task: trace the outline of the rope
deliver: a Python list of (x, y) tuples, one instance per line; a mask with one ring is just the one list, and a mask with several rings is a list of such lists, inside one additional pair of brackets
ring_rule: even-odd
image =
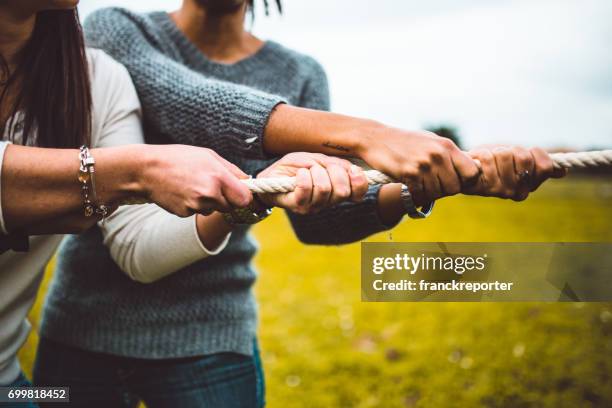
[[(550, 154), (553, 164), (555, 168), (581, 168), (607, 166), (612, 166), (612, 150), (564, 153), (554, 153)], [(295, 188), (295, 177), (280, 177), (278, 178), (270, 178), (242, 180), (249, 188), (253, 193), (284, 193), (293, 191)], [(395, 182), (394, 179), (376, 170), (366, 170), (364, 173), (370, 185), (379, 184), (386, 184)]]

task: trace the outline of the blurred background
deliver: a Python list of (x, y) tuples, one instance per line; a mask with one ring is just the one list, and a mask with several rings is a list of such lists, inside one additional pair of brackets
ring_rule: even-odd
[[(255, 0), (257, 12), (251, 30), (263, 39), (271, 39), (315, 57), (323, 64), (329, 76), (334, 110), (343, 113), (374, 118), (389, 124), (410, 129), (448, 124), (458, 128), (468, 147), (491, 142), (508, 142), (549, 147), (587, 148), (609, 144), (612, 137), (612, 3), (608, 0), (376, 0), (283, 0), (284, 13), (279, 17), (273, 0), (269, 0), (271, 13), (267, 18), (263, 13), (263, 0)], [(81, 2), (80, 10), (83, 17), (96, 8), (114, 5), (139, 10), (175, 10), (182, 0), (88, 0)]]
[[(612, 407), (612, 303), (541, 304), (473, 304), (361, 303), (360, 298), (360, 244), (337, 247), (307, 247), (297, 242), (283, 213), (277, 212), (254, 230), (262, 248), (256, 262), (260, 275), (256, 290), (260, 305), (260, 333), (269, 407)], [(509, 142), (553, 148), (581, 149), (612, 146), (612, 3), (608, 0), (434, 0), (428, 1), (284, 0), (285, 14), (279, 17), (271, 0), (271, 16), (264, 17), (260, 0), (256, 0), (259, 7), (251, 29), (264, 39), (272, 39), (316, 57), (326, 67), (330, 80), (334, 111), (373, 118), (404, 128), (432, 128), (460, 138), (465, 147), (492, 142)], [(370, 241), (606, 241), (612, 241), (612, 179), (609, 175), (588, 173), (549, 182), (523, 203), (472, 197), (455, 197), (439, 201), (432, 217), (425, 222), (405, 221), (394, 230), (371, 237)], [(181, 0), (116, 1), (89, 0), (80, 5), (83, 17), (98, 7), (118, 5), (139, 10), (175, 9)], [(34, 331), (20, 356), (25, 368), (30, 369), (37, 337)], [(51, 263), (32, 318), (36, 328), (42, 299), (53, 268)]]

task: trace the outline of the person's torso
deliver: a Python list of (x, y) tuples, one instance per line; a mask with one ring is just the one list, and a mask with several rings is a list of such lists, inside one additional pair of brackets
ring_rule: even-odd
[[(18, 366), (16, 359), (16, 353), (26, 339), (29, 332), (30, 326), (27, 320), (27, 315), (34, 302), (45, 267), (56, 250), (62, 238), (59, 234), (29, 237), (29, 252), (16, 252), (11, 250), (0, 254), (0, 384), (7, 384), (17, 376)], [(90, 71), (92, 92), (92, 146), (96, 146), (104, 126), (104, 119), (110, 107), (103, 101), (108, 100), (107, 91), (108, 87), (103, 78), (97, 74), (98, 70), (104, 70), (109, 68), (109, 61), (117, 64), (99, 50), (88, 50), (88, 59)], [(16, 144), (20, 144), (22, 139), (22, 117), (19, 113), (12, 124), (17, 128), (13, 132), (7, 128), (1, 140), (10, 140)], [(75, 188), (79, 188), (76, 176), (76, 170), (78, 166), (78, 157), (75, 153)], [(36, 141), (34, 137), (28, 139), (28, 145), (35, 145)]]
[[(256, 272), (250, 263), (258, 247), (249, 235), (247, 226), (234, 231), (227, 246), (220, 254), (204, 259), (151, 284), (143, 284), (132, 281), (114, 262), (105, 246), (99, 229), (95, 228), (81, 235), (67, 238), (59, 254), (55, 280), (48, 297), (41, 332), (52, 339), (86, 349), (121, 355), (149, 358), (177, 357), (217, 350), (216, 346), (226, 351), (240, 351), (230, 345), (215, 345), (219, 341), (213, 332), (237, 324), (236, 332), (243, 333), (242, 326), (253, 332), (256, 313), (251, 288), (256, 279)], [(150, 27), (157, 27), (156, 37), (161, 41), (160, 50), (178, 62), (210, 78), (245, 85), (265, 92), (278, 94), (294, 104), (299, 104), (307, 75), (292, 75), (297, 71), (306, 70), (298, 54), (272, 42), (267, 42), (257, 53), (235, 64), (223, 65), (209, 60), (179, 32), (165, 13), (157, 12), (148, 15), (154, 23)], [(171, 135), (163, 135), (149, 125), (146, 102), (143, 101), (143, 116), (146, 140), (153, 143), (175, 143)], [(249, 173), (268, 165), (269, 161), (245, 160), (235, 163)], [(198, 341), (213, 344), (213, 350), (193, 343)], [(204, 141), (199, 144), (215, 149), (215, 141), (210, 139), (211, 146)], [(209, 332), (211, 337), (201, 338), (201, 332)], [(164, 344), (176, 344), (174, 349), (167, 348)]]

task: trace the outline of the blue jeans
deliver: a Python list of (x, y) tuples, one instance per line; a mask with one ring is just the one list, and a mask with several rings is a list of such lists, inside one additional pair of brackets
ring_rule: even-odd
[[(30, 402), (15, 402), (13, 403), (0, 403), (1, 408), (38, 408), (37, 404)], [(22, 373), (21, 373), (17, 379), (13, 382), (7, 385), (2, 385), (8, 387), (31, 387), (32, 385)]]
[(257, 344), (254, 340), (254, 356), (231, 353), (223, 353), (188, 358), (155, 360), (124, 357), (87, 351), (58, 343), (41, 337), (38, 348), (34, 372), (34, 383), (38, 386), (70, 386), (70, 404), (45, 404), (45, 407), (135, 408), (141, 400), (150, 408), (193, 408), (197, 407), (232, 408), (259, 408), (265, 406), (264, 391), (264, 378)]

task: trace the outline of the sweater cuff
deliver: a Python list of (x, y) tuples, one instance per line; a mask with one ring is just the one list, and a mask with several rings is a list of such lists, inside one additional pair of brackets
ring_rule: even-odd
[(228, 243), (231, 237), (231, 232), (227, 234), (223, 241), (219, 244), (216, 248), (212, 249), (207, 248), (201, 241), (199, 237), (199, 234), (197, 230), (197, 218), (195, 215), (193, 218), (193, 229), (192, 229), (194, 237), (197, 242), (199, 247), (204, 255), (200, 255), (200, 259), (209, 256), (213, 256), (218, 254), (224, 250)]
[(363, 202), (371, 202), (373, 205), (373, 210), (370, 219), (375, 224), (375, 228), (379, 231), (383, 231), (391, 229), (398, 225), (405, 217), (400, 218), (397, 222), (388, 224), (383, 221), (380, 217), (378, 209), (378, 200), (380, 192), (382, 185), (377, 184), (369, 188), (369, 189), (364, 198)]
[(246, 157), (253, 159), (266, 159), (270, 157), (265, 153), (263, 146), (264, 131), (272, 113), (279, 104), (286, 103), (284, 99), (279, 96), (271, 95), (260, 92), (250, 92), (241, 94), (240, 104), (235, 104), (236, 108), (228, 119), (229, 121), (230, 133), (237, 136), (240, 140), (240, 149)]

